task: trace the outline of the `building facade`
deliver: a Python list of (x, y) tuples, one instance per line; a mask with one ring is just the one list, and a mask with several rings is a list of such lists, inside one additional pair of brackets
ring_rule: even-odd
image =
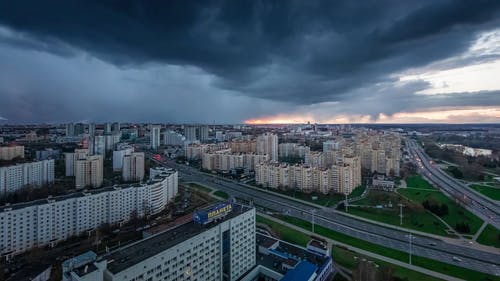
[(257, 154), (265, 154), (269, 155), (270, 159), (273, 161), (278, 161), (278, 136), (275, 134), (270, 133), (266, 133), (257, 137), (256, 146), (256, 150)]
[(96, 188), (101, 186), (103, 182), (103, 159), (102, 155), (92, 155), (85, 158), (76, 160), (75, 163), (75, 187), (78, 189), (82, 188), (91, 187)]
[(152, 149), (156, 149), (159, 148), (160, 144), (160, 131), (161, 127), (159, 126), (151, 126), (150, 137), (150, 145)]
[(145, 156), (143, 152), (134, 152), (133, 154), (127, 155), (123, 158), (122, 179), (125, 181), (141, 181), (144, 179), (145, 169), (144, 163), (145, 161)]
[(46, 184), (54, 183), (54, 159), (49, 160), (46, 160), (28, 163), (19, 164), (5, 167), (0, 167), (0, 196), (3, 196), (9, 193), (14, 192), (24, 187), (29, 186), (37, 187)]

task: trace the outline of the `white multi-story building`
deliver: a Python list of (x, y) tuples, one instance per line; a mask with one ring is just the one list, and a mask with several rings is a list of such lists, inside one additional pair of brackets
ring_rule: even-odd
[(76, 189), (88, 187), (92, 187), (96, 188), (101, 186), (103, 182), (103, 159), (102, 155), (92, 155), (85, 158), (76, 160), (75, 165), (75, 185)]
[(19, 164), (5, 167), (0, 167), (0, 197), (8, 193), (16, 191), (27, 186), (35, 186), (35, 187), (54, 182), (54, 159), (46, 160), (28, 163)]
[(117, 150), (113, 151), (113, 171), (121, 171), (122, 169), (124, 157), (130, 155), (134, 152), (134, 148), (129, 145), (125, 145), (120, 147)]
[(270, 133), (266, 133), (257, 137), (256, 146), (256, 150), (257, 154), (265, 154), (269, 155), (271, 161), (278, 161), (278, 136), (275, 134)]
[(63, 274), (63, 281), (104, 281), (127, 280), (170, 281), (179, 280), (228, 281), (239, 280), (252, 269), (256, 266), (255, 209), (234, 205), (233, 210), (220, 220), (206, 225), (199, 225), (194, 221), (186, 223), (175, 228), (149, 237), (133, 244), (118, 249), (88, 264), (79, 264), (79, 267), (65, 267)]
[(165, 171), (146, 184), (125, 186), (116, 186), (34, 201), (0, 207), (0, 256), (11, 256), (28, 250), (32, 248), (53, 244), (71, 237), (94, 229), (105, 223), (114, 224), (124, 222), (130, 219), (132, 215), (142, 216), (161, 212), (165, 207), (176, 195), (178, 191), (177, 171)]
[(143, 152), (135, 152), (125, 156), (123, 159), (122, 180), (127, 181), (142, 181), (144, 178), (145, 168), (144, 164), (145, 156)]
[(176, 132), (169, 130), (164, 133), (164, 144), (166, 145), (177, 146), (181, 146), (183, 145), (186, 138), (180, 134)]
[(152, 125), (150, 131), (150, 147), (153, 149), (157, 149), (160, 145), (160, 133), (161, 127), (157, 125)]
[(20, 158), (24, 158), (24, 146), (7, 146), (3, 147), (0, 147), (0, 160), (11, 160), (18, 157)]

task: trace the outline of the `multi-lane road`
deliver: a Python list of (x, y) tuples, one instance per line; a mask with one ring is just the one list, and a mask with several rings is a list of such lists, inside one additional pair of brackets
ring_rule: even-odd
[(414, 140), (408, 140), (407, 145), (410, 155), (415, 161), (420, 172), (428, 179), (448, 195), (453, 197), (461, 202), (463, 206), (485, 221), (493, 225), (498, 229), (500, 229), (500, 205), (495, 201), (471, 189), (459, 181), (453, 178), (434, 164), (430, 157), (425, 153), (421, 147), (416, 144)]
[(409, 239), (413, 236), (411, 250), (414, 255), (421, 256), (498, 276), (500, 276), (500, 254), (479, 250), (471, 247), (448, 243), (441, 240), (418, 235), (410, 235), (406, 232), (369, 223), (339, 214), (328, 208), (314, 208), (307, 204), (294, 200), (253, 188), (249, 188), (237, 182), (203, 173), (190, 167), (170, 162), (167, 165), (178, 170), (181, 177), (185, 181), (199, 182), (217, 189), (222, 190), (235, 197), (251, 200), (257, 205), (285, 213), (291, 216), (311, 221), (312, 217), (312, 209), (314, 209), (314, 220), (316, 224), (344, 234), (380, 245), (406, 252), (410, 251)]

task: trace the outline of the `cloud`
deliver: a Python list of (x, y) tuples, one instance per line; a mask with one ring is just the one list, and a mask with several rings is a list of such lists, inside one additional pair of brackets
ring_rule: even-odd
[[(499, 25), (500, 1), (362, 1), (357, 3), (350, 1), (218, 1), (201, 4), (194, 1), (165, 2), (109, 1), (100, 2), (74, 1), (21, 1), (0, 1), (0, 75), (0, 95), (5, 102), (0, 105), (0, 113), (11, 120), (113, 119), (211, 122), (215, 119), (236, 122), (252, 117), (314, 109), (317, 115), (333, 111), (348, 115), (363, 114), (375, 120), (381, 113), (389, 115), (403, 111), (414, 111), (428, 105), (439, 106), (498, 104), (496, 96), (485, 92), (475, 96), (466, 93), (423, 97), (414, 93), (434, 87), (428, 80), (417, 79), (411, 83), (401, 83), (399, 76), (432, 69), (456, 67), (498, 59), (498, 52), (487, 52), (494, 43), (495, 35), (484, 35)], [(463, 56), (472, 50), (478, 55)]]

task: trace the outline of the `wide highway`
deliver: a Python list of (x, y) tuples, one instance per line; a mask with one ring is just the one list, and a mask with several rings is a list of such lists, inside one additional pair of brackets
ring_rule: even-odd
[(199, 182), (216, 189), (222, 190), (235, 197), (253, 201), (254, 204), (285, 213), (291, 216), (311, 221), (313, 211), (315, 224), (320, 225), (335, 231), (380, 245), (406, 252), (410, 251), (409, 239), (412, 239), (412, 251), (413, 255), (421, 256), (494, 275), (500, 276), (500, 254), (478, 250), (467, 246), (451, 244), (444, 241), (423, 236), (415, 235), (410, 235), (406, 232), (380, 226), (337, 214), (328, 209), (314, 208), (307, 204), (259, 190), (246, 187), (237, 182), (209, 175), (187, 166), (177, 164), (173, 162), (166, 163), (162, 161), (163, 165), (177, 169), (183, 180), (187, 182)]
[(473, 190), (449, 175), (433, 164), (430, 157), (412, 140), (408, 140), (407, 145), (410, 155), (415, 161), (420, 172), (440, 189), (450, 196), (462, 202), (462, 205), (476, 215), (497, 228), (500, 229), (500, 204), (497, 202)]

